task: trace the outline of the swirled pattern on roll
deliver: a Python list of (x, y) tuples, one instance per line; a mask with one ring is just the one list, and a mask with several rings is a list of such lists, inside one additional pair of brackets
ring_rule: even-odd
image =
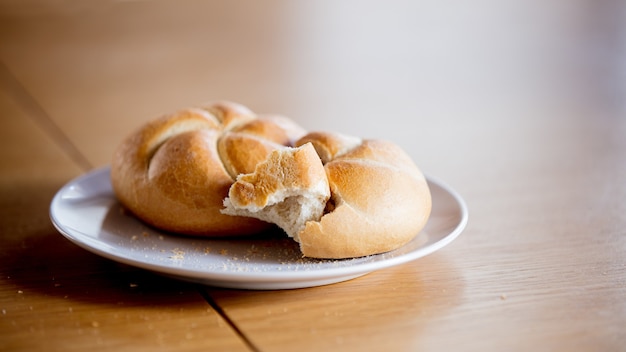
[(221, 213), (222, 203), (237, 174), (251, 172), (273, 150), (291, 145), (306, 132), (289, 119), (279, 116), (258, 116), (242, 105), (230, 102), (219, 102), (196, 108), (184, 109), (149, 122), (126, 138), (115, 152), (111, 166), (111, 182), (117, 198), (129, 211), (148, 224), (167, 231), (191, 235), (216, 236), (249, 235), (268, 228), (268, 224), (255, 219), (229, 216)]

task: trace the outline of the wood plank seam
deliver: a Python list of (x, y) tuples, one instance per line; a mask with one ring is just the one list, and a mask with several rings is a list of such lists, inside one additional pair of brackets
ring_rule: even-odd
[(50, 136), (53, 140), (82, 170), (87, 171), (93, 169), (93, 165), (54, 121), (37, 101), (26, 89), (10, 71), (6, 65), (0, 59), (0, 82), (7, 88), (7, 92), (11, 94), (15, 100), (27, 113), (42, 130)]
[(234, 322), (230, 317), (222, 308), (210, 295), (203, 287), (197, 285), (196, 289), (197, 288), (200, 293), (208, 303), (229, 325), (234, 331), (244, 342), (251, 350), (255, 352), (261, 351)]

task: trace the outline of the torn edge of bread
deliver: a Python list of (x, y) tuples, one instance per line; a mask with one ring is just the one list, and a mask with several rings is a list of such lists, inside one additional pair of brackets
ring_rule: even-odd
[(310, 142), (295, 148), (287, 147), (272, 151), (266, 160), (258, 165), (253, 173), (239, 175), (236, 181), (230, 188), (228, 197), (224, 199), (222, 213), (231, 215), (252, 217), (275, 224), (284, 230), (291, 237), (299, 243), (298, 234), (302, 231), (308, 221), (319, 221), (323, 215), (326, 204), (330, 197), (330, 189), (325, 169), (315, 149)]

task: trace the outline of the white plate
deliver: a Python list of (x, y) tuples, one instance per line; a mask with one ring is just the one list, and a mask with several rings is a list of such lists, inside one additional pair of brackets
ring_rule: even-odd
[(349, 280), (374, 271), (412, 261), (440, 249), (454, 240), (466, 226), (468, 215), (466, 206), (462, 198), (450, 188), (429, 178), (428, 180), (433, 200), (432, 214), (424, 230), (413, 240), (404, 246), (391, 252), (359, 258), (339, 260), (322, 260), (302, 258), (297, 243), (283, 235), (275, 233), (256, 239), (211, 239), (179, 236), (155, 230), (127, 214), (116, 200), (111, 188), (108, 167), (88, 173), (71, 181), (58, 191), (51, 204), (50, 216), (55, 227), (68, 239), (87, 250), (110, 259), (179, 279), (220, 287), (244, 289), (291, 289), (324, 285)]

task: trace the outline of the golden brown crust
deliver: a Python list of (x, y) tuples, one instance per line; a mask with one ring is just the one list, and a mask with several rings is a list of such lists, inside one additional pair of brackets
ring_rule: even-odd
[[(331, 208), (320, 220), (307, 222), (305, 229), (298, 234), (301, 250), (305, 256), (321, 258), (346, 258), (363, 256), (385, 252), (398, 248), (413, 239), (424, 227), (431, 211), (431, 196), (425, 178), (411, 159), (399, 146), (387, 141), (365, 140), (359, 145), (339, 156), (326, 162), (325, 167), (331, 191)], [(295, 145), (316, 139), (319, 145), (328, 150), (336, 149), (344, 138), (326, 133), (313, 136), (306, 136)]]
[(314, 147), (317, 153), (324, 164), (342, 155), (355, 148), (362, 143), (362, 140), (359, 138), (336, 133), (322, 132), (312, 132), (305, 135), (295, 143), (298, 145), (303, 145), (310, 142)]
[(240, 174), (253, 172), (257, 164), (263, 162), (271, 151), (284, 146), (289, 146), (293, 145), (294, 139), (301, 136), (306, 132), (290, 120), (283, 117), (273, 116), (271, 117), (263, 117), (253, 120), (224, 133), (218, 143), (218, 151), (226, 169), (233, 179)]
[[(139, 218), (151, 225), (169, 231), (194, 235), (222, 236), (227, 235), (243, 235), (261, 231), (270, 225), (255, 219), (230, 216), (221, 214), (222, 203), (237, 173), (251, 167), (244, 162), (252, 152), (257, 160), (262, 160), (274, 149), (302, 135), (270, 122), (263, 128), (254, 127), (259, 124), (257, 116), (245, 107), (235, 103), (221, 102), (201, 108), (185, 109), (149, 122), (127, 138), (116, 150), (111, 164), (111, 180), (114, 191), (120, 202)], [(239, 130), (235, 134), (241, 137), (233, 144), (225, 138), (222, 156), (218, 151), (218, 142), (234, 130)], [(242, 153), (231, 152), (231, 149), (246, 151)], [(292, 122), (282, 122), (286, 124), (296, 125)], [(247, 135), (248, 130), (256, 131)], [(229, 171), (224, 167), (229, 164)]]

